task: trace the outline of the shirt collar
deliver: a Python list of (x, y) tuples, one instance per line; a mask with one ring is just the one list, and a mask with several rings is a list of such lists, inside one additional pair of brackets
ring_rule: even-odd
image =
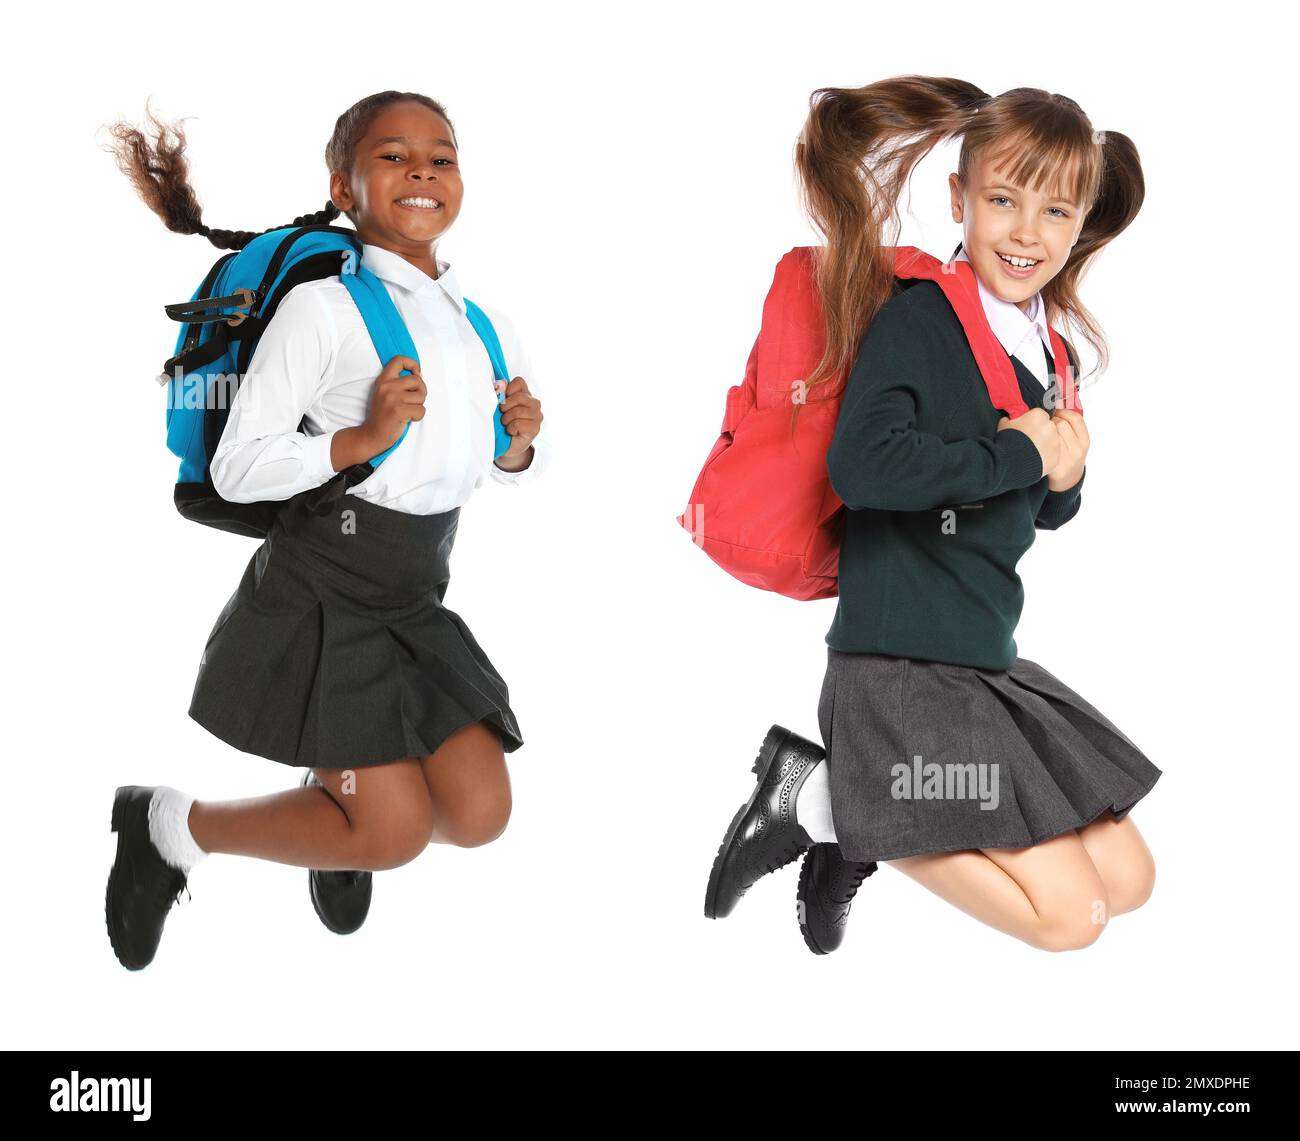
[[(1009, 354), (1013, 355), (1031, 331), (1036, 332), (1044, 345), (1051, 351), (1051, 341), (1040, 291), (1032, 297), (1032, 317), (1015, 304), (998, 297), (988, 289), (976, 274), (981, 301), (994, 333)], [(970, 262), (963, 247), (953, 260)]]
[(362, 243), (362, 263), (382, 280), (400, 287), (416, 295), (445, 293), (463, 314), (467, 314), (467, 307), (457, 279), (449, 263), (435, 258), (439, 275), (435, 280), (393, 251), (368, 243)]

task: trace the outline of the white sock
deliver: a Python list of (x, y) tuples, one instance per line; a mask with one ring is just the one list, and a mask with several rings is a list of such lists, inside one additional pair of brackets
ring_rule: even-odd
[(796, 799), (795, 814), (797, 823), (803, 827), (813, 841), (818, 843), (837, 842), (832, 819), (828, 767), (824, 759), (813, 766), (801, 785)]
[(149, 803), (149, 832), (151, 841), (168, 864), (182, 869), (187, 875), (198, 861), (208, 854), (195, 842), (188, 825), (188, 815), (195, 798), (176, 789), (159, 785)]

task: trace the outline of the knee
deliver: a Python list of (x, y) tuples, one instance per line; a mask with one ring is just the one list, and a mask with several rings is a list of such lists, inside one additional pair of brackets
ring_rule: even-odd
[(1056, 952), (1083, 949), (1095, 943), (1104, 931), (1111, 913), (1111, 904), (1108, 897), (1082, 903), (1043, 918), (1034, 945), (1043, 950)]
[(1125, 869), (1116, 883), (1109, 886), (1112, 902), (1111, 914), (1118, 914), (1136, 910), (1148, 901), (1153, 891), (1155, 878), (1155, 868), (1154, 861), (1147, 852), (1141, 859)]
[(410, 862), (424, 852), (433, 823), (431, 806), (420, 807), (407, 807), (393, 814), (380, 824), (370, 826), (363, 835), (361, 861), (365, 871), (390, 870)]
[(1057, 925), (1048, 925), (1043, 928), (1034, 944), (1038, 949), (1054, 952), (1083, 949), (1093, 944), (1100, 936), (1105, 926), (1104, 922), (1099, 921), (1065, 926)]
[[(478, 791), (461, 799), (450, 809), (444, 828), (447, 840), (454, 845), (462, 847), (477, 847), (491, 842), (500, 837), (506, 828), (512, 810), (512, 800), (509, 787)], [(430, 836), (427, 831), (424, 837), (426, 844)]]

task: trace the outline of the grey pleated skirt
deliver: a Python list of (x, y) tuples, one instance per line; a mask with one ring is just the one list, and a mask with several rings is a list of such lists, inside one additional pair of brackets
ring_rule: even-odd
[(966, 849), (1027, 847), (1084, 826), (1110, 811), (1119, 820), (1154, 786), (1162, 772), (1109, 719), (1040, 665), (1020, 657), (1005, 671), (867, 653), (843, 652), (828, 646), (828, 663), (817, 711), (827, 759), (834, 830), (844, 858), (863, 862)]
[(459, 727), (484, 719), (497, 731), (507, 754), (524, 744), (505, 683), (461, 617), (443, 605), (460, 508), (431, 516), (399, 512), (344, 493), (313, 513), (307, 492), (286, 501), (266, 539), (252, 556), (238, 586), (213, 625), (201, 661), (188, 714), (216, 736), (242, 751), (298, 767), (359, 768), (432, 753)]

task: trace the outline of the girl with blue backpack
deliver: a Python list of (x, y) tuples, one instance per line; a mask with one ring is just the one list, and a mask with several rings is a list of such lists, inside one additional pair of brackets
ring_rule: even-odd
[[(1105, 368), (1106, 341), (1076, 291), (1091, 262), (1137, 215), (1145, 190), (1136, 148), (1124, 134), (1096, 131), (1075, 101), (1037, 89), (1015, 89), (995, 98), (961, 79), (903, 76), (856, 88), (818, 89), (795, 152), (810, 216), (827, 240), (815, 259), (823, 354), (801, 377), (787, 420), (825, 413), (826, 401), (839, 400), (823, 471), (840, 505), (837, 598), (818, 710), (822, 745), (773, 724), (752, 767), (758, 778), (724, 834), (706, 886), (705, 915), (726, 917), (755, 881), (803, 855), (796, 915), (809, 950), (822, 955), (841, 945), (852, 898), (884, 861), (966, 913), (1039, 949), (1063, 950), (1092, 944), (1111, 916), (1140, 907), (1153, 888), (1154, 861), (1129, 813), (1162, 773), (1102, 712), (1040, 665), (1019, 656), (1013, 635), (1024, 600), (1016, 565), (1040, 530), (1057, 530), (1079, 513), (1089, 437), (1080, 408), (1071, 406), (1074, 360), (1053, 359), (1055, 319), (1079, 328)], [(944, 272), (969, 281), (976, 320), (965, 327), (937, 279), (900, 280), (886, 236), (913, 168), (938, 142), (959, 137), (962, 147), (949, 186), (953, 221), (962, 227), (962, 242)], [(991, 352), (1015, 367), (1010, 414), (993, 401), (977, 361)], [(753, 485), (753, 473), (717, 462), (737, 487)], [(786, 359), (762, 339), (754, 351), (759, 361)], [(732, 418), (735, 445), (746, 437), (745, 421)], [(766, 534), (747, 518), (748, 534)]]
[[(207, 639), (188, 713), (235, 748), (304, 770), (300, 788), (229, 802), (202, 802), (172, 787), (121, 786), (111, 810), (118, 851), (107, 885), (106, 920), (115, 955), (130, 970), (152, 962), (167, 915), (198, 860), (215, 851), (308, 867), (311, 899), (324, 925), (340, 934), (357, 930), (369, 910), (372, 872), (410, 862), (431, 842), (476, 846), (500, 836), (511, 811), (506, 755), (524, 744), (506, 683), (461, 617), (443, 604), (460, 507), (486, 479), (524, 485), (545, 470), (551, 453), (528, 359), (506, 315), (468, 300), (436, 245), (458, 216), (464, 192), (454, 127), (442, 105), (422, 94), (388, 91), (364, 98), (340, 116), (326, 150), (331, 200), (324, 210), (263, 234), (210, 230), (188, 181), (183, 132), (155, 120), (156, 144), (126, 123), (114, 127), (116, 157), (145, 202), (176, 232), (201, 234), (229, 253), (219, 260), (189, 302), (167, 307), (183, 328), (168, 366), (168, 445), (183, 459), (174, 497), (181, 514), (213, 527), (263, 538)], [(341, 212), (355, 228), (329, 226)]]

